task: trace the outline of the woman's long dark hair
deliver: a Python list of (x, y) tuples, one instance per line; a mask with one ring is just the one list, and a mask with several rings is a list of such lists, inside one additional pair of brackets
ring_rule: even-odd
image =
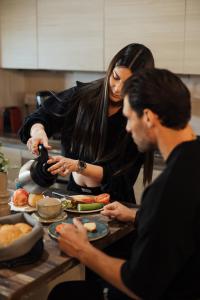
[[(107, 156), (105, 156), (105, 147), (107, 127), (109, 100), (109, 80), (114, 68), (118, 66), (129, 68), (133, 73), (142, 69), (150, 68), (154, 68), (154, 60), (151, 51), (143, 45), (134, 43), (128, 45), (122, 49), (114, 56), (109, 65), (105, 78), (97, 80), (87, 84), (82, 84), (75, 94), (71, 108), (66, 113), (66, 119), (68, 114), (72, 114), (76, 110), (77, 112), (75, 118), (76, 118), (75, 125), (73, 129), (73, 133), (71, 145), (71, 150), (75, 153), (79, 153), (79, 156), (86, 158), (93, 162), (104, 161), (109, 158), (117, 157), (119, 154), (122, 155), (123, 143), (125, 148), (126, 141), (128, 134), (117, 149), (116, 148)], [(147, 154), (146, 160), (149, 162), (144, 164), (144, 182), (150, 181), (152, 174), (152, 154)], [(78, 112), (77, 109), (77, 104), (78, 106)]]

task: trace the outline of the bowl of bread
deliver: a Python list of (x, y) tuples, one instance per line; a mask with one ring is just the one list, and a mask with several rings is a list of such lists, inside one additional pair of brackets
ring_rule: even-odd
[(0, 262), (5, 261), (11, 260), (22, 256), (28, 253), (43, 236), (43, 229), (41, 224), (26, 213), (17, 213), (17, 214), (6, 216), (0, 218)]

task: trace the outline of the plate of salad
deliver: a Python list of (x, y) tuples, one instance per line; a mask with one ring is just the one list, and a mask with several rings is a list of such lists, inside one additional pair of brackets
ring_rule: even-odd
[(66, 198), (62, 198), (62, 203), (63, 209), (69, 212), (78, 213), (82, 213), (80, 214), (87, 213), (92, 213), (101, 211), (103, 209), (104, 205), (108, 204), (110, 200), (110, 195), (106, 193), (101, 194), (96, 196), (92, 195), (76, 195), (70, 196)]

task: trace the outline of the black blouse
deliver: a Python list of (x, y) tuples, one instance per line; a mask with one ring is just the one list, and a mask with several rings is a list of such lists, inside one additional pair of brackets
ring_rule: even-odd
[[(79, 159), (84, 160), (89, 163), (93, 163), (93, 162), (84, 157), (79, 157), (79, 154), (72, 152), (70, 148), (73, 132), (73, 128), (75, 124), (76, 116), (75, 112), (67, 116), (67, 118), (63, 115), (74, 103), (74, 99), (80, 88), (78, 84), (77, 86), (71, 88), (60, 93), (59, 96), (63, 101), (55, 101), (55, 98), (51, 97), (45, 101), (45, 106), (47, 109), (41, 107), (26, 118), (22, 127), (19, 133), (21, 139), (23, 143), (27, 143), (27, 141), (30, 137), (30, 130), (33, 124), (40, 123), (44, 125), (48, 137), (50, 137), (54, 134), (60, 132), (61, 134), (61, 142), (62, 152), (64, 156), (74, 159)], [(138, 152), (137, 147), (129, 135), (123, 154), (116, 159), (104, 162), (97, 164), (103, 166), (103, 176), (101, 188), (102, 192), (107, 192), (111, 194), (111, 198), (120, 201), (135, 202), (133, 187), (144, 160), (144, 155)], [(115, 147), (120, 147), (122, 141), (126, 134), (126, 119), (122, 113), (122, 108), (118, 112), (108, 118), (107, 133), (107, 138), (105, 148), (105, 155), (111, 153)], [(118, 174), (114, 174), (123, 167), (126, 166), (123, 171)], [(48, 111), (54, 113), (48, 113)]]

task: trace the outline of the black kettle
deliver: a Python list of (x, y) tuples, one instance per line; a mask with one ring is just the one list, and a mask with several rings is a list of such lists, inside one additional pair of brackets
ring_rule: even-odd
[(18, 178), (18, 185), (26, 190), (27, 192), (32, 193), (38, 194), (43, 192), (47, 190), (47, 188), (54, 184), (56, 180), (57, 176), (58, 175), (53, 175), (48, 171), (46, 170), (53, 164), (47, 164), (47, 162), (49, 158), (47, 149), (41, 144), (40, 143), (38, 147), (39, 155), (36, 159), (28, 161), (20, 170)]

